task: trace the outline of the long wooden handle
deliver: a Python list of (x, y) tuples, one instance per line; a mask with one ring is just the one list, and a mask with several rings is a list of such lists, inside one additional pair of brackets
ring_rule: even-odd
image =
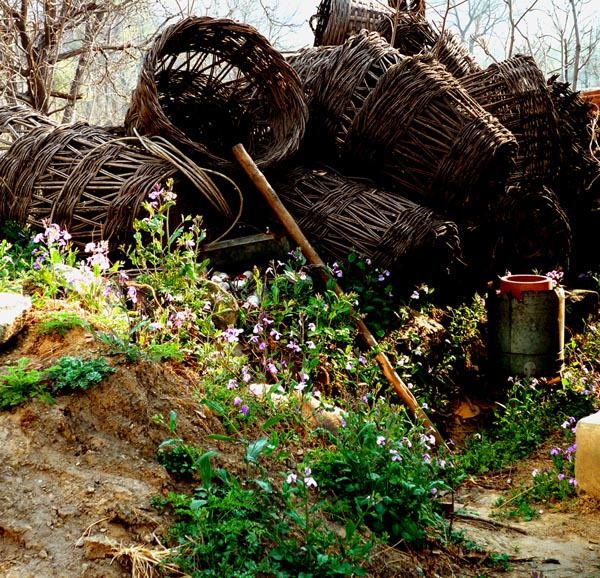
[[(325, 264), (303, 233), (293, 217), (289, 212), (267, 180), (241, 143), (233, 146), (233, 152), (237, 160), (257, 188), (277, 215), (291, 237), (301, 249), (308, 262), (318, 267), (325, 279), (330, 280), (325, 269)], [(386, 378), (392, 385), (403, 402), (432, 433), (440, 446), (446, 445), (442, 437), (421, 407), (412, 393), (395, 371), (389, 359), (384, 352), (379, 351), (375, 356)], [(378, 346), (377, 341), (359, 315), (355, 317), (357, 327), (366, 345), (372, 349)], [(343, 294), (340, 286), (336, 283), (333, 289), (337, 295)]]

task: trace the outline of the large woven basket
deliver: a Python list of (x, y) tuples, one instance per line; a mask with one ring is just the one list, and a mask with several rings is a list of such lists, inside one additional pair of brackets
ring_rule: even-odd
[(425, 16), (426, 6), (424, 0), (387, 0), (390, 7), (398, 11), (407, 11), (416, 14), (420, 16)]
[(481, 67), (465, 43), (455, 34), (448, 30), (440, 31), (421, 14), (407, 11), (397, 11), (391, 20), (381, 20), (375, 30), (379, 32), (395, 47), (402, 53), (407, 55), (430, 54), (446, 67), (457, 79), (481, 71)]
[(183, 214), (210, 215), (208, 226), (215, 225), (212, 231), (231, 225), (235, 218), (235, 212), (222, 192), (233, 187), (229, 180), (204, 172), (187, 158), (181, 156), (169, 143), (147, 139), (117, 139), (105, 130), (82, 123), (72, 125), (40, 126), (31, 129), (0, 156), (0, 221), (14, 221), (22, 225), (29, 223), (35, 230), (43, 227), (46, 219), (68, 230), (79, 248), (91, 241), (107, 240), (113, 251), (123, 242), (131, 240), (133, 220), (140, 214), (141, 205), (156, 184), (164, 184), (172, 177), (178, 198), (176, 220)]
[(322, 0), (315, 15), (311, 18), (310, 23), (315, 35), (314, 46), (340, 45), (350, 36), (357, 33), (363, 29), (370, 31), (375, 31), (382, 25), (382, 21), (391, 23), (395, 11), (384, 3), (376, 0)]
[(366, 99), (349, 130), (344, 151), (344, 159), (347, 166), (395, 187), (401, 194), (448, 215), (453, 219), (468, 212), (476, 214), (479, 209), (486, 206), (504, 187), (516, 146), (515, 138), (500, 122), (488, 113), (464, 91), (459, 82), (430, 55), (406, 58), (389, 69)]
[(339, 149), (344, 143), (349, 127), (367, 97), (387, 70), (402, 60), (403, 56), (377, 33), (363, 31), (347, 39), (342, 45), (334, 46), (305, 48), (287, 59), (301, 77), (308, 102), (310, 114), (307, 130), (306, 144), (312, 155), (337, 156)]
[(308, 113), (297, 74), (281, 54), (253, 27), (226, 19), (215, 19), (208, 17), (188, 17), (166, 28), (156, 39), (144, 58), (137, 86), (133, 93), (125, 124), (130, 135), (137, 131), (146, 135), (158, 135), (170, 140), (187, 153), (218, 167), (234, 166), (231, 146), (241, 142), (260, 167), (266, 167), (284, 159), (296, 151), (303, 136)]
[(561, 161), (554, 185), (554, 189), (566, 209), (588, 211), (593, 203), (600, 197), (600, 153), (597, 142), (598, 136), (598, 117), (594, 105), (583, 97), (580, 92), (573, 90), (569, 83), (559, 81), (555, 78), (551, 78), (548, 83), (550, 92), (559, 120), (559, 128)]
[(497, 274), (504, 274), (506, 270), (517, 271), (529, 271), (538, 270), (544, 272), (554, 270), (568, 270), (572, 252), (573, 238), (570, 221), (563, 209), (557, 196), (549, 189), (545, 187), (529, 189), (523, 186), (509, 186), (492, 207), (486, 227), (487, 238), (494, 241), (492, 249), (488, 255), (482, 257), (492, 263)]
[(551, 184), (560, 165), (560, 156), (559, 121), (544, 74), (532, 56), (517, 55), (502, 62), (492, 64), (484, 71), (462, 78), (461, 82), (466, 91), (488, 112), (493, 115), (516, 136), (519, 145), (515, 167), (509, 178), (509, 184), (519, 185), (525, 179), (532, 187), (535, 182), (538, 186)]
[(454, 223), (440, 217), (431, 210), (364, 180), (350, 179), (330, 169), (299, 167), (284, 176), (276, 187), (283, 201), (297, 220), (298, 224), (312, 242), (319, 245), (324, 255), (333, 260), (345, 260), (352, 251), (372, 260), (375, 266), (401, 271), (411, 276), (419, 276), (424, 268), (448, 268), (461, 254), (457, 227)]
[(0, 155), (4, 154), (14, 143), (18, 139), (28, 133), (33, 129), (39, 127), (55, 127), (59, 125), (48, 117), (29, 107), (22, 105), (16, 105), (12, 106), (0, 106)]

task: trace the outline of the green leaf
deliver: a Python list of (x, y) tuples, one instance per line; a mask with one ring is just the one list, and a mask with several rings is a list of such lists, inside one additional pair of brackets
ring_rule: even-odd
[(254, 482), (263, 490), (268, 493), (272, 493), (272, 485), (266, 480), (255, 479)]
[(260, 438), (248, 446), (245, 459), (249, 463), (258, 464), (258, 458), (267, 444), (269, 440), (266, 438)]
[(287, 417), (283, 414), (279, 414), (272, 417), (263, 423), (261, 427), (261, 430), (266, 430), (277, 424), (283, 420)]

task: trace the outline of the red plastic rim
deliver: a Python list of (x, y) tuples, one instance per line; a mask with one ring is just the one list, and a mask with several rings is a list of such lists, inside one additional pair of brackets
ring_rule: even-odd
[(549, 277), (541, 275), (509, 275), (500, 278), (500, 293), (509, 293), (514, 297), (520, 300), (522, 299), (522, 292), (533, 291), (546, 291), (552, 289), (552, 279)]

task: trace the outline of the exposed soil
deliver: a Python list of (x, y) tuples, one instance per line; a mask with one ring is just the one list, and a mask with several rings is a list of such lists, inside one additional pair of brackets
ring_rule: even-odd
[[(241, 463), (239, 448), (232, 444), (219, 444), (206, 439), (207, 433), (224, 433), (220, 421), (199, 406), (193, 392), (201, 386), (200, 377), (177, 365), (151, 363), (127, 364), (115, 356), (107, 358), (118, 370), (96, 388), (82, 393), (59, 396), (53, 405), (35, 399), (14, 410), (0, 413), (0, 576), (7, 578), (110, 578), (132, 576), (132, 564), (142, 552), (158, 556), (170, 520), (157, 513), (150, 504), (151, 497), (181, 488), (154, 458), (158, 445), (170, 436), (165, 427), (155, 423), (152, 416), (177, 409), (177, 435), (204, 449), (218, 450), (219, 464), (235, 472)], [(372, 578), (425, 576), (462, 577), (488, 576), (566, 578), (600, 578), (600, 512), (597, 504), (581, 499), (567, 509), (547, 511), (531, 522), (499, 522), (490, 518), (490, 511), (500, 492), (521, 475), (530, 475), (533, 465), (525, 462), (516, 470), (492, 480), (471, 480), (460, 489), (455, 499), (454, 529), (465, 530), (466, 536), (482, 547), (481, 552), (449, 551), (435, 546), (423, 553), (380, 548), (374, 555)], [(32, 313), (26, 328), (14, 341), (0, 348), (0, 368), (25, 356), (42, 369), (64, 355), (102, 354), (102, 346), (82, 329), (73, 329), (66, 337), (42, 336), (35, 331), (36, 313)], [(503, 572), (482, 566), (487, 550), (507, 555), (511, 570)]]

